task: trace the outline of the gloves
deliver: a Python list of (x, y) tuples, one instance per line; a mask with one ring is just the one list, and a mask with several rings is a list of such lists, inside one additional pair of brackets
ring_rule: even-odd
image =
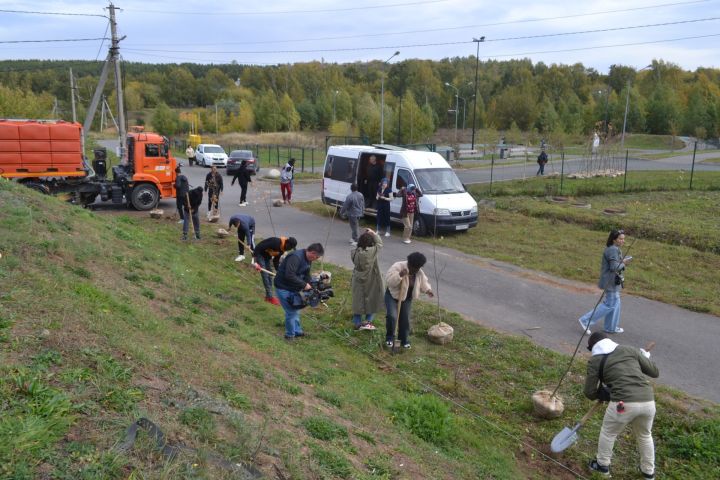
[(609, 402), (611, 399), (611, 393), (608, 387), (602, 384), (601, 384), (597, 392), (598, 401), (603, 402)]

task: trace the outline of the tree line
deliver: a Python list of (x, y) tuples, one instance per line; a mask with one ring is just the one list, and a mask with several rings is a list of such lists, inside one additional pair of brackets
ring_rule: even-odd
[[(190, 131), (191, 127), (202, 133), (317, 130), (328, 130), (335, 135), (362, 135), (378, 142), (382, 119), (386, 138), (401, 143), (427, 142), (438, 127), (455, 127), (456, 111), (460, 128), (472, 128), (473, 118), (477, 128), (532, 131), (542, 135), (590, 133), (601, 125), (611, 125), (620, 130), (628, 102), (627, 131), (638, 133), (688, 135), (706, 139), (720, 136), (720, 69), (700, 68), (692, 72), (658, 59), (640, 73), (630, 66), (612, 65), (607, 75), (579, 63), (572, 65), (533, 63), (529, 60), (485, 61), (478, 63), (477, 100), (475, 96), (475, 56), (436, 60), (411, 59), (388, 65), (378, 61), (335, 64), (316, 62), (263, 66), (232, 64), (219, 65), (122, 63), (125, 107), (139, 123), (149, 122), (158, 132), (169, 135)], [(18, 60), (0, 62), (0, 117), (71, 119), (69, 69), (73, 69), (76, 80), (79, 118), (81, 122), (99, 76), (102, 62)], [(115, 108), (115, 89), (110, 79), (105, 92), (109, 104)], [(384, 114), (379, 113), (384, 102)]]

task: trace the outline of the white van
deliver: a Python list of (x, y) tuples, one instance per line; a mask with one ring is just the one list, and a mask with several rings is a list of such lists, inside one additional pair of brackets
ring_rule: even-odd
[[(358, 184), (358, 189), (366, 198), (366, 214), (374, 215), (376, 211), (373, 205), (375, 201), (375, 186), (368, 181), (370, 156), (375, 156), (377, 164), (381, 166), (390, 182), (394, 193), (408, 184), (415, 184), (423, 194), (420, 200), (420, 215), (415, 216), (413, 231), (414, 235), (424, 235), (436, 228), (438, 230), (465, 231), (477, 225), (478, 221), (477, 203), (465, 189), (453, 170), (443, 157), (437, 153), (411, 150), (385, 145), (381, 147), (373, 146), (346, 145), (329, 147), (325, 162), (322, 189), (322, 202), (328, 205), (341, 206), (350, 191), (350, 185), (354, 182)], [(391, 221), (402, 224), (400, 217), (402, 198), (398, 197), (391, 202)]]

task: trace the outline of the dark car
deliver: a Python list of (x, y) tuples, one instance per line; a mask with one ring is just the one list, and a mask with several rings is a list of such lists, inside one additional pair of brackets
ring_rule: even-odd
[(255, 175), (259, 170), (259, 163), (253, 152), (250, 150), (232, 150), (228, 158), (227, 165), (227, 174), (231, 176), (235, 175), (239, 169), (242, 161), (246, 160), (246, 168), (250, 171), (251, 175)]

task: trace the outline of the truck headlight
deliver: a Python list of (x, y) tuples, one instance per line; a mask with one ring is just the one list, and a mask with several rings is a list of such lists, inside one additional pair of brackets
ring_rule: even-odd
[(444, 209), (436, 208), (434, 211), (435, 215), (440, 216), (450, 216), (451, 214), (449, 209)]

